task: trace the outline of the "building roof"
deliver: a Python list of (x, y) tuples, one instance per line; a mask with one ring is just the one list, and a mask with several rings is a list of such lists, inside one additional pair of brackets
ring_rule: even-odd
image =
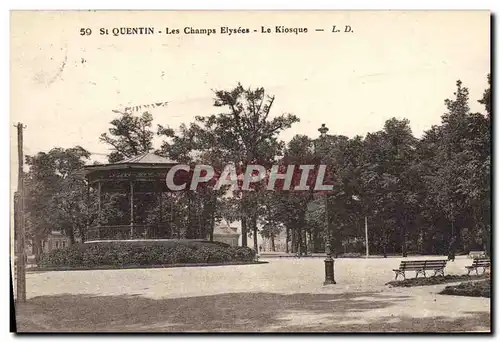
[(172, 167), (174, 165), (178, 164), (177, 162), (155, 154), (147, 152), (115, 163), (87, 165), (81, 170), (76, 173), (78, 175), (83, 176), (96, 171), (111, 170), (126, 170), (131, 168), (144, 169), (163, 169)]
[(229, 225), (225, 224), (219, 224), (221, 225), (216, 225), (214, 228), (214, 233), (212, 234), (217, 235), (233, 236), (237, 236), (241, 235), (237, 232), (237, 228), (235, 227), (230, 227)]
[(143, 153), (143, 154), (136, 156), (114, 163), (115, 164), (175, 164), (176, 162), (172, 160), (166, 158), (155, 154), (153, 153)]

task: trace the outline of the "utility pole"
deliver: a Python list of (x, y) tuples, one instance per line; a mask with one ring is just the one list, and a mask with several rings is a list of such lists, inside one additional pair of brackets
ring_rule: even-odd
[(23, 160), (24, 159), (23, 152), (23, 129), (24, 127), (22, 123), (18, 123), (15, 127), (17, 127), (18, 143), (18, 198), (17, 213), (14, 214), (18, 216), (17, 223), (17, 227), (15, 227), (15, 232), (17, 240), (17, 302), (26, 302), (26, 266), (25, 243), (24, 196), (24, 183)]

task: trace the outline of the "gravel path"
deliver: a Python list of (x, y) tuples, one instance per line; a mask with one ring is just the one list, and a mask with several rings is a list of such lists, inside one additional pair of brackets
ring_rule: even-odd
[[(28, 303), (18, 308), (18, 328), (25, 331), (357, 331), (489, 331), (490, 299), (437, 295), (439, 291), (449, 284), (404, 288), (392, 288), (384, 284), (394, 278), (392, 268), (398, 268), (400, 259), (337, 259), (335, 265), (337, 285), (323, 286), (324, 268), (322, 259), (269, 259), (269, 264), (190, 268), (42, 272), (27, 274)], [(448, 263), (446, 274), (462, 274), (471, 260), (458, 258), (454, 263)]]

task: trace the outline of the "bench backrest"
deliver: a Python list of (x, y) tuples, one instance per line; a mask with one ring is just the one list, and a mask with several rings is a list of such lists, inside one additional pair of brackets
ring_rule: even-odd
[(414, 261), (403, 260), (400, 265), (400, 269), (430, 269), (443, 268), (446, 266), (447, 260), (412, 260)]
[(469, 252), (468, 257), (472, 259), (481, 258), (486, 258), (486, 254), (485, 251), (470, 251), (470, 254)]

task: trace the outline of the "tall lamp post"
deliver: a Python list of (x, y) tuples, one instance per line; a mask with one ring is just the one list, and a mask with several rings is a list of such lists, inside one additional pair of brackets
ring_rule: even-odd
[[(328, 201), (328, 193), (325, 193), (325, 247), (326, 257), (324, 261), (325, 267), (325, 278), (324, 285), (336, 284), (334, 277), (334, 259), (332, 258), (330, 228), (329, 220)], [(318, 130), (320, 133), (320, 139), (322, 143), (326, 146), (326, 134), (329, 130), (324, 123)]]

